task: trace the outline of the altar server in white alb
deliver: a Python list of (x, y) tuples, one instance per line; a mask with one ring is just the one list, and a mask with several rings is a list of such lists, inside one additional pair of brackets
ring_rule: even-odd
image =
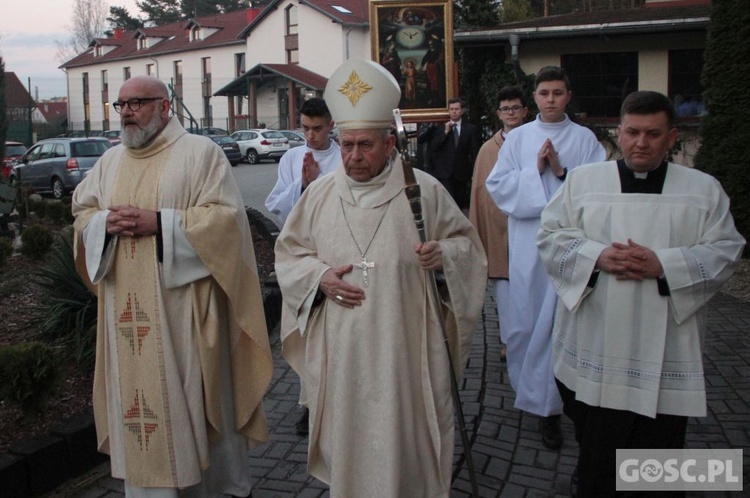
[(317, 97), (305, 100), (300, 109), (300, 123), (306, 139), (306, 145), (290, 149), (282, 157), (279, 164), (277, 182), (265, 201), (266, 208), (277, 217), (283, 226), (290, 212), (305, 190), (316, 179), (334, 171), (342, 161), (338, 144), (329, 136), (335, 124), (324, 99)]
[(554, 369), (567, 414), (572, 418), (580, 447), (578, 471), (578, 497), (613, 496), (616, 482), (615, 451), (619, 448), (683, 448), (688, 416), (706, 416), (706, 398), (701, 350), (705, 328), (707, 303), (731, 275), (746, 242), (735, 228), (729, 208), (729, 200), (718, 181), (703, 172), (669, 162), (665, 158), (678, 136), (671, 102), (661, 93), (643, 91), (630, 94), (622, 104), (618, 141), (624, 160), (587, 165), (570, 173), (564, 185), (543, 212), (538, 242), (542, 258), (559, 297), (553, 339)]
[(560, 422), (562, 403), (556, 388), (552, 371), (550, 344), (556, 297), (535, 246), (541, 212), (551, 197), (564, 182), (567, 172), (582, 164), (605, 160), (605, 151), (591, 131), (570, 121), (564, 110), (572, 96), (567, 75), (560, 67), (545, 67), (536, 74), (534, 98), (540, 112), (535, 120), (508, 133), (495, 165), (486, 182), (487, 190), (500, 209), (508, 215), (509, 277), (508, 329), (502, 334), (507, 343), (507, 366), (511, 384), (516, 393), (515, 408), (541, 416), (542, 441), (547, 448), (558, 449), (563, 444)]
[[(332, 73), (324, 96), (339, 127), (343, 162), (339, 170), (312, 183), (290, 214), (276, 244), (276, 270), (284, 302), (281, 334), (284, 356), (302, 379), (301, 400), (309, 409), (308, 472), (329, 485), (332, 498), (449, 497), (454, 443), (454, 409), (451, 395), (449, 359), (439, 326), (440, 314), (445, 315), (455, 370), (464, 366), (482, 306), (486, 283), (486, 257), (476, 231), (438, 180), (420, 171), (414, 172), (421, 187), (427, 242), (421, 243), (404, 190), (404, 170), (390, 130), (393, 109), (401, 99), (398, 83), (386, 69), (373, 61), (349, 60)], [(441, 302), (435, 303), (429, 290), (429, 271), (441, 271), (445, 277)]]

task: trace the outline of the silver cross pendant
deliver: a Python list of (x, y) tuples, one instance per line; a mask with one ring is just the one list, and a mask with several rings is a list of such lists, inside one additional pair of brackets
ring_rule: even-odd
[(366, 258), (363, 255), (361, 261), (359, 264), (352, 265), (357, 269), (362, 271), (363, 285), (367, 288), (369, 285), (369, 280), (368, 269), (372, 269), (375, 265), (374, 262), (367, 262)]

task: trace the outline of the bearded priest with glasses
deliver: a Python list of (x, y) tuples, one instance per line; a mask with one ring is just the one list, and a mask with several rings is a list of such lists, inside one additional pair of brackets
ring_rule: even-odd
[(94, 389), (94, 407), (99, 450), (110, 455), (113, 478), (125, 479), (125, 497), (176, 497), (186, 491), (191, 496), (248, 496), (251, 489), (248, 446), (268, 440), (262, 399), (272, 374), (272, 362), (251, 235), (242, 200), (229, 165), (222, 150), (208, 138), (189, 134), (171, 114), (165, 83), (147, 75), (126, 80), (113, 107), (121, 115), (122, 145), (108, 150), (73, 194), (76, 263), (78, 270), (98, 295), (97, 347)]

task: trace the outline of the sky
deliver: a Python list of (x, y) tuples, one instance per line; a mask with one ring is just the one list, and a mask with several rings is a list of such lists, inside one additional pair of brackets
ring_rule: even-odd
[[(42, 100), (67, 95), (65, 73), (58, 67), (63, 63), (56, 58), (58, 50), (57, 40), (62, 43), (69, 40), (74, 0), (2, 0), (0, 10), (0, 54), (3, 58), (6, 72), (14, 72), (26, 88), (30, 77), (32, 98)], [(109, 6), (121, 6), (126, 8), (133, 17), (141, 14), (136, 6), (136, 0), (103, 0)]]

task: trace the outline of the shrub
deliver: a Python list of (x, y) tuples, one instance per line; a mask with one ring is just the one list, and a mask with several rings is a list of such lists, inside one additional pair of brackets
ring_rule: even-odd
[(29, 199), (27, 203), (28, 203), (28, 210), (36, 214), (39, 219), (45, 218), (47, 216), (48, 204), (45, 200), (39, 200)]
[(46, 209), (46, 216), (52, 221), (57, 223), (72, 224), (74, 219), (73, 218), (71, 210), (71, 205), (59, 201), (48, 203)]
[(17, 405), (26, 413), (41, 410), (59, 385), (62, 375), (62, 369), (60, 360), (53, 347), (41, 342), (34, 341), (0, 348), (0, 399)]
[(21, 234), (21, 238), (22, 244), (21, 249), (21, 253), (33, 259), (40, 259), (48, 252), (54, 241), (53, 233), (48, 229), (40, 225), (33, 225), (26, 228)]
[(97, 315), (97, 298), (84, 283), (75, 268), (73, 245), (73, 230), (67, 227), (57, 238), (46, 264), (32, 271), (31, 280), (44, 290), (42, 304), (31, 308), (40, 321), (39, 328), (43, 339), (50, 341), (60, 341), (80, 366), (92, 366), (95, 355), (95, 338)]
[(0, 237), (0, 267), (4, 266), (6, 261), (13, 253), (13, 248), (12, 241), (5, 237)]

